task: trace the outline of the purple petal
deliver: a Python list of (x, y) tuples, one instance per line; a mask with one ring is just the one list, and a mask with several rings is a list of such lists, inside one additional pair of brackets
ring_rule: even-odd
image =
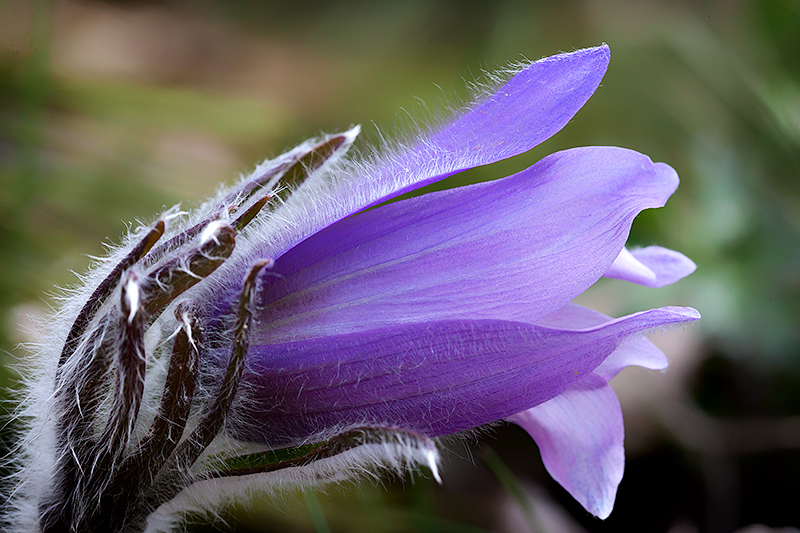
[(625, 243), (633, 219), (642, 209), (662, 206), (679, 182), (673, 168), (632, 151), (606, 147), (589, 147), (569, 150), (550, 155), (528, 169), (505, 179), (439, 192), (384, 206), (338, 222), (305, 240), (277, 260), (270, 277), (264, 277), (259, 296), (259, 323), (254, 332), (258, 343), (278, 343), (420, 322), (472, 319), (495, 319), (532, 322), (558, 309), (592, 285), (607, 270)]
[[(263, 225), (263, 256), (277, 258), (306, 238), (339, 220), (401, 194), (475, 166), (489, 164), (529, 150), (561, 129), (596, 90), (608, 66), (610, 51), (606, 45), (595, 47), (543, 59), (525, 67), (494, 93), (472, 105), (458, 118), (431, 133), (419, 135), (394, 155), (385, 156), (371, 164), (361, 165), (361, 172), (350, 169), (334, 171), (326, 177), (317, 172), (313, 181), (291, 196), (277, 218)], [(247, 268), (247, 260), (235, 266), (243, 275)], [(247, 250), (246, 260), (258, 255), (256, 250)]]
[(638, 366), (653, 370), (662, 370), (667, 368), (669, 363), (663, 352), (654, 344), (643, 336), (633, 336), (622, 343), (593, 373), (608, 381), (612, 379), (622, 370), (628, 366)]
[(366, 175), (360, 182), (379, 192), (373, 199), (375, 203), (439, 180), (463, 170), (505, 159), (527, 151), (549, 138), (566, 125), (597, 89), (608, 67), (611, 52), (607, 45), (595, 47), (545, 58), (527, 66), (491, 95), (480, 101), (460, 117), (432, 135), (422, 137), (413, 148)]
[[(668, 365), (668, 360), (661, 350), (643, 336), (632, 336), (623, 343), (593, 372), (608, 381), (612, 379), (625, 367), (633, 365), (655, 370), (665, 369)], [(574, 304), (569, 304), (536, 322), (539, 325), (558, 328), (565, 328), (577, 330), (594, 327), (612, 320), (610, 317), (594, 310)]]
[(694, 272), (696, 268), (695, 263), (681, 253), (657, 246), (651, 246), (646, 248), (635, 250), (631, 252), (624, 248), (606, 273), (605, 277), (623, 280), (654, 288), (659, 288), (673, 283)]
[(560, 395), (547, 402), (510, 417), (511, 421), (521, 425), (533, 438), (539, 447), (544, 465), (552, 477), (558, 482), (588, 511), (602, 519), (607, 518), (613, 509), (617, 488), (623, 476), (624, 464), (624, 426), (619, 402), (612, 388), (599, 376), (592, 374), (575, 384)]
[(235, 438), (274, 445), (299, 443), (333, 429), (361, 425), (387, 425), (420, 432), (430, 437), (461, 431), (510, 416), (553, 398), (592, 371), (629, 336), (648, 329), (695, 319), (696, 310), (670, 307), (646, 311), (604, 323), (598, 327), (577, 331), (495, 320), (455, 321), (405, 325), (281, 344), (252, 346), (248, 354), (248, 367), (243, 378), (242, 394), (238, 400), (230, 430)]

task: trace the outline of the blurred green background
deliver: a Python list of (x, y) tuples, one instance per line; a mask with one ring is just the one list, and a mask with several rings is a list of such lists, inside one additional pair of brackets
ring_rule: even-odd
[[(673, 364), (665, 374), (629, 369), (614, 382), (626, 415), (628, 465), (613, 515), (605, 523), (592, 518), (545, 474), (534, 443), (516, 427), (501, 426), (480, 437), (449, 444), (442, 487), (423, 476), (340, 487), (232, 508), (221, 520), (193, 519), (191, 531), (540, 531), (724, 532), (800, 525), (800, 161), (800, 2), (791, 0), (678, 2), (598, 1), (533, 2), (511, 1), (299, 2), (182, 0), (133, 2), (0, 0), (0, 387), (16, 388), (15, 361), (31, 357), (23, 344), (37, 340), (31, 318), (47, 313), (56, 285), (69, 286), (106, 243), (118, 240), (131, 220), (147, 220), (178, 201), (193, 207), (223, 183), (309, 136), (362, 124), (366, 132), (360, 146), (414, 126), (412, 119), (459, 105), (471, 80), (506, 64), (607, 42), (612, 48), (612, 63), (601, 88), (564, 131), (526, 155), (447, 180), (449, 186), (497, 177), (522, 169), (548, 153), (575, 145), (604, 144), (631, 147), (677, 168), (683, 183), (665, 209), (643, 213), (634, 226), (633, 244), (659, 244), (683, 251), (698, 263), (698, 272), (674, 287), (657, 291), (604, 280), (581, 300), (614, 315), (658, 305), (693, 305), (704, 314), (699, 326), (656, 336)], [(7, 450), (13, 424), (1, 426), (0, 446)]]

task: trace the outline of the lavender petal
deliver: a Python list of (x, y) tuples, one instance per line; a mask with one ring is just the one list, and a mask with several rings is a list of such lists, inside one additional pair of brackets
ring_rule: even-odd
[(326, 431), (362, 425), (380, 425), (391, 422), (394, 426), (422, 433), (430, 437), (461, 431), (510, 416), (551, 399), (594, 370), (630, 335), (661, 326), (694, 320), (698, 315), (693, 309), (670, 307), (642, 312), (605, 323), (597, 327), (575, 331), (523, 323), (492, 320), (452, 321), (403, 325), (350, 334), (331, 336), (292, 343), (251, 345), (242, 390), (247, 391), (234, 405), (229, 431), (238, 439), (274, 445), (293, 444), (324, 436)]
[(509, 420), (520, 425), (533, 437), (540, 449), (543, 462), (548, 472), (558, 482), (588, 511), (602, 519), (607, 518), (613, 509), (617, 488), (622, 478), (624, 469), (624, 426), (619, 402), (614, 392), (604, 379), (592, 374), (572, 386), (563, 393), (547, 402), (510, 417)]
[[(663, 352), (644, 336), (632, 336), (619, 346), (594, 372), (608, 381), (617, 375), (625, 367), (633, 365), (655, 370), (662, 370), (668, 367), (668, 361)], [(571, 303), (538, 321), (537, 325), (560, 328), (567, 328), (577, 330), (596, 327), (612, 320), (608, 315)]]
[[(316, 183), (323, 191), (306, 196), (301, 194), (292, 200), (303, 212), (303, 219), (288, 227), (280, 226), (270, 238), (272, 244), (265, 255), (276, 258), (305, 238), (342, 219), (371, 206), (476, 166), (489, 164), (530, 150), (563, 128), (597, 89), (608, 66), (611, 50), (605, 45), (541, 59), (525, 67), (493, 93), (473, 104), (459, 117), (429, 134), (420, 135), (392, 155), (386, 156), (343, 179), (336, 178), (330, 187)], [(323, 210), (316, 209), (319, 199), (318, 193), (331, 197)]]
[(631, 251), (624, 247), (612, 265), (604, 275), (609, 278), (618, 279), (653, 288), (659, 288), (674, 283), (695, 271), (696, 267), (695, 263), (681, 253), (657, 246), (652, 246)]
[(608, 67), (611, 52), (607, 44), (596, 47), (548, 57), (535, 62), (526, 67), (493, 93), (470, 108), (461, 116), (434, 133), (423, 137), (412, 148), (369, 173), (357, 183), (368, 184), (376, 194), (371, 199), (373, 204), (423, 186), (467, 169), (488, 164), (526, 152), (549, 138), (565, 126), (597, 89)]
[(469, 319), (495, 319), (532, 322), (558, 309), (599, 280), (623, 248), (633, 219), (642, 209), (662, 206), (679, 183), (673, 168), (632, 151), (617, 148), (589, 147), (555, 153), (526, 170), (508, 178), (427, 195), (381, 207), (341, 221), (306, 239), (279, 259), (260, 289), (258, 319), (254, 334), (255, 343), (278, 343), (392, 326), (406, 323)]

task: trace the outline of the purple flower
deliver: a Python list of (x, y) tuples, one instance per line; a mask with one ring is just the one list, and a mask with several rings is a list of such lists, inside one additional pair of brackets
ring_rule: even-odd
[(662, 327), (699, 319), (693, 308), (664, 307), (613, 319), (570, 302), (604, 276), (658, 288), (692, 273), (695, 264), (679, 253), (654, 246), (630, 252), (624, 247), (634, 218), (643, 209), (663, 206), (679, 184), (675, 170), (630, 150), (589, 146), (555, 153), (513, 176), (382, 205), (388, 200), (461, 171), (526, 152), (561, 129), (596, 90), (608, 65), (609, 49), (603, 46), (547, 58), (520, 68), (509, 81), (446, 124), (365, 165), (343, 159), (360, 129), (311, 141), (257, 167), (252, 174), (187, 216), (174, 209), (129, 238), (90, 274), (56, 314), (36, 359), (44, 363), (30, 381), (28, 405), (22, 413), (29, 427), (19, 446), (19, 475), (8, 519), (20, 529), (46, 533), (69, 530), (164, 530), (182, 511), (207, 509), (238, 493), (343, 479), (380, 466), (398, 469), (425, 462), (439, 479), (434, 439), (505, 419), (521, 425), (537, 441), (547, 470), (590, 512), (604, 519), (610, 513), (624, 465), (622, 414), (609, 380), (628, 364), (664, 369), (667, 358), (641, 334)]
[(325, 210), (297, 222), (278, 243), (256, 247), (256, 255), (276, 258), (269, 275), (261, 277), (245, 380), (247, 393), (235, 407), (230, 432), (235, 438), (278, 447), (322, 440), (353, 426), (389, 426), (438, 437), (504, 419), (520, 424), (538, 442), (548, 471), (590, 512), (605, 519), (610, 514), (624, 465), (622, 419), (619, 404), (607, 382), (627, 364), (659, 369), (667, 365), (662, 353), (638, 333), (700, 318), (694, 309), (669, 307), (613, 319), (569, 303), (604, 275), (653, 287), (669, 284), (694, 271), (694, 263), (679, 253), (654, 246), (631, 253), (624, 246), (634, 217), (643, 209), (663, 206), (679, 184), (675, 170), (633, 151), (609, 147), (583, 147), (552, 154), (518, 174), (498, 180), (425, 195), (362, 212), (367, 207), (468, 168), (489, 163), (527, 151), (563, 127), (596, 89), (608, 65), (609, 49), (603, 46), (543, 59), (524, 68), (496, 92), (395, 157), (365, 169), (354, 179), (333, 184)]

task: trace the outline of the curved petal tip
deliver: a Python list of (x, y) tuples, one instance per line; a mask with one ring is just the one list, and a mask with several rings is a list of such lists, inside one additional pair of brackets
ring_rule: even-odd
[(565, 52), (540, 59), (537, 63), (549, 61), (579, 61), (585, 65), (587, 60), (595, 62), (595, 67), (602, 67), (605, 71), (610, 61), (611, 52), (609, 46), (605, 43), (597, 46), (578, 49), (571, 52)]
[(519, 425), (528, 432), (538, 445), (545, 467), (552, 477), (560, 484), (589, 512), (601, 519), (607, 518), (613, 509), (618, 486), (623, 476), (625, 460), (624, 455), (624, 429), (621, 409), (615, 393), (603, 379), (597, 376), (590, 376), (550, 401), (510, 417), (510, 421)]
[(659, 288), (672, 284), (696, 271), (696, 264), (686, 256), (678, 252), (657, 246), (652, 246), (631, 251), (624, 247), (618, 257), (604, 275), (609, 278), (622, 280), (653, 288)]
[(666, 307), (659, 308), (660, 311), (671, 313), (674, 317), (674, 322), (687, 322), (699, 320), (701, 318), (701, 314), (695, 309), (690, 307), (674, 306), (668, 306)]

